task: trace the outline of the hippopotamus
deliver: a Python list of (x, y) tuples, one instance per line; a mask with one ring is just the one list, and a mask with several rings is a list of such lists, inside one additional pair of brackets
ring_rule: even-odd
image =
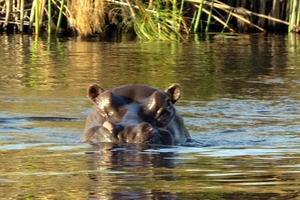
[(174, 83), (164, 91), (146, 85), (138, 84), (131, 84), (120, 86), (110, 90), (105, 90), (96, 84), (94, 84), (88, 87), (88, 96), (94, 104), (92, 111), (87, 117), (84, 132), (80, 141), (94, 143), (104, 142), (127, 143), (156, 144), (165, 145), (175, 145), (184, 143), (191, 138), (184, 124), (183, 118), (176, 110), (174, 105), (181, 96), (182, 92), (181, 88), (179, 84)]

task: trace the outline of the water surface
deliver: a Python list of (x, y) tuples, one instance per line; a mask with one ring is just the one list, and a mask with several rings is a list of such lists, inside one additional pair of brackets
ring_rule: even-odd
[[(183, 43), (174, 42), (110, 41), (100, 41), (95, 38), (86, 41), (75, 38), (49, 39), (18, 35), (8, 36), (1, 35), (0, 40), (0, 78), (0, 197), (4, 199), (272, 199), (299, 199), (300, 173), (300, 122), (299, 118), (300, 106), (300, 75), (299, 40), (298, 36), (254, 35), (210, 35), (205, 37), (193, 36), (190, 41)], [(108, 89), (122, 84), (133, 83), (141, 83), (164, 89), (174, 82), (180, 83), (183, 89), (183, 96), (177, 104), (177, 109), (183, 116), (187, 127), (195, 142), (183, 146), (169, 147), (102, 143), (94, 146), (78, 142), (83, 130), (85, 118), (91, 109), (92, 104), (86, 97), (86, 88), (94, 82)]]

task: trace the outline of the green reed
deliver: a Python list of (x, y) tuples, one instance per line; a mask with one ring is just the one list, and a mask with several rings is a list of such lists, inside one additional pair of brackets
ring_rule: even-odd
[(65, 0), (62, 0), (61, 3), (59, 11), (58, 22), (57, 20), (56, 31), (56, 36), (59, 32), (60, 27), (62, 16), (62, 15), (64, 8)]
[[(124, 17), (122, 21), (121, 26), (125, 32), (132, 28), (140, 39), (153, 40), (172, 40), (182, 38), (182, 35), (180, 30), (184, 25), (184, 20), (182, 17), (182, 12), (183, 8), (182, 1), (178, 10), (177, 5), (177, 1), (168, 1), (164, 6), (160, 0), (156, 0), (153, 2), (155, 6), (155, 10), (148, 9), (149, 5), (143, 4), (141, 1), (137, 0), (133, 2), (135, 2), (135, 7), (130, 4), (122, 6), (122, 10), (127, 10), (127, 13), (132, 13), (130, 17), (122, 16)], [(182, 29), (186, 30), (185, 28)]]
[(202, 9), (204, 4), (203, 5), (204, 0), (201, 0), (201, 2), (199, 4), (197, 15), (196, 14), (196, 19), (193, 21), (195, 21), (194, 30), (192, 31), (197, 32), (198, 28), (199, 30), (199, 25), (201, 18), (202, 13)]
[[(288, 15), (289, 23), (293, 22), (292, 21), (292, 13), (293, 5), (293, 1), (289, 1), (289, 7), (288, 11), (289, 9)], [(289, 34), (292, 30), (292, 26), (288, 26), (288, 32)]]
[(296, 25), (299, 26), (300, 25), (299, 21), (300, 23), (300, 7), (298, 4), (297, 16)]
[(178, 23), (179, 25), (178, 29), (180, 30), (181, 27), (180, 26), (181, 22), (182, 24), (182, 19), (183, 13), (184, 9), (183, 11), (185, 1), (183, 0), (181, 0), (180, 8), (179, 12), (179, 16), (182, 16), (179, 18), (179, 22)]
[(49, 36), (51, 33), (51, 18), (52, 20), (51, 13), (51, 0), (48, 0), (48, 17), (47, 15), (48, 19), (47, 24), (47, 30)]
[(223, 33), (224, 33), (225, 29), (229, 27), (228, 25), (231, 18), (231, 11), (228, 15), (227, 19), (224, 26), (223, 27), (222, 31), (220, 32)]
[(206, 26), (205, 31), (206, 32), (210, 31), (209, 30), (209, 27), (211, 23), (212, 14), (214, 7), (213, 8), (214, 4), (214, 0), (212, 0), (210, 10), (208, 17)]
[(35, 10), (35, 34), (38, 35), (39, 35), (39, 0), (36, 0), (32, 3), (35, 3), (34, 12)]
[(289, 21), (290, 25), (288, 27), (288, 33), (292, 32), (297, 31), (295, 27), (299, 25), (299, 2), (297, 1), (289, 1)]

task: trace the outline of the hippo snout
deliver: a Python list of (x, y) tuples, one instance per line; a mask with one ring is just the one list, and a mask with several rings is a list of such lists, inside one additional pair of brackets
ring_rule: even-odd
[(103, 137), (105, 142), (109, 141), (112, 142), (133, 143), (156, 144), (172, 145), (173, 144), (173, 140), (172, 136), (169, 131), (161, 129), (155, 128), (149, 123), (145, 122), (144, 122), (137, 124), (127, 124), (123, 125), (119, 124), (115, 124), (111, 122), (105, 121), (97, 134), (101, 134)]

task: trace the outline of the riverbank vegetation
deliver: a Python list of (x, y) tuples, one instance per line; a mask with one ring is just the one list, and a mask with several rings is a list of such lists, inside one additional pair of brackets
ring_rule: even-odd
[(39, 34), (41, 30), (45, 30), (50, 34), (71, 33), (84, 37), (88, 37), (95, 34), (102, 35), (106, 35), (113, 33), (119, 36), (125, 33), (132, 33), (137, 35), (139, 39), (156, 40), (168, 40), (176, 38), (182, 38), (191, 33), (208, 32), (239, 32), (243, 33), (262, 32), (288, 33), (293, 32), (298, 33), (300, 21), (300, 8), (298, 0), (199, 0), (91, 0), (0, 0), (0, 31), (5, 31), (10, 33), (23, 32)]

